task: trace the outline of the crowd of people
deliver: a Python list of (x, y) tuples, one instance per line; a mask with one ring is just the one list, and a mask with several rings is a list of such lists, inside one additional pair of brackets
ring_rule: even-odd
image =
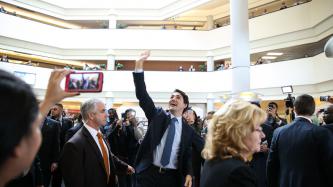
[(0, 114), (0, 186), (15, 187), (21, 186), (30, 187), (42, 186), (93, 187), (158, 187), (182, 186), (207, 187), (237, 186), (248, 187), (279, 187), (333, 186), (331, 179), (333, 170), (333, 105), (323, 111), (325, 125), (319, 126), (313, 124), (311, 118), (315, 111), (315, 102), (312, 96), (305, 94), (298, 96), (293, 103), (296, 117), (290, 124), (283, 118), (278, 115), (278, 104), (271, 101), (266, 109), (262, 109), (259, 103), (246, 101), (239, 99), (232, 99), (226, 103), (217, 111), (209, 111), (202, 121), (190, 104), (189, 98), (185, 92), (175, 89), (171, 94), (167, 110), (156, 106), (146, 89), (144, 77), (144, 63), (150, 55), (150, 51), (144, 51), (136, 61), (133, 76), (136, 96), (148, 122), (147, 130), (138, 120), (134, 109), (129, 108), (119, 117), (116, 108), (107, 109), (101, 100), (93, 98), (82, 103), (79, 116), (75, 120), (64, 117), (64, 107), (60, 103), (62, 99), (75, 96), (78, 92), (65, 92), (60, 86), (60, 82), (71, 71), (65, 70), (56, 70), (51, 73), (44, 101), (38, 101), (30, 86), (10, 73), (0, 70), (0, 98), (5, 107), (2, 107)]

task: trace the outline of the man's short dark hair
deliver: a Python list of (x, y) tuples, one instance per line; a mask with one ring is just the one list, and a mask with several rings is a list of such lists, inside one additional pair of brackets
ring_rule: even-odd
[(0, 168), (9, 157), (12, 153), (14, 149), (20, 142), (23, 137), (29, 135), (31, 132), (31, 128), (32, 124), (35, 120), (39, 111), (37, 101), (33, 92), (30, 86), (20, 79), (16, 77), (12, 74), (6, 71), (0, 70), (0, 103), (4, 106), (0, 108), (0, 163)]
[(63, 105), (60, 103), (56, 103), (55, 105), (61, 108), (62, 109), (63, 109)]
[(124, 119), (127, 119), (127, 114), (131, 112), (137, 113), (136, 112), (134, 109), (130, 108), (126, 110), (125, 109), (124, 115)]
[(176, 92), (180, 94), (181, 95), (182, 95), (184, 101), (184, 105), (185, 104), (188, 106), (184, 109), (184, 112), (186, 108), (187, 109), (189, 106), (189, 98), (186, 94), (186, 93), (178, 89), (175, 89), (174, 92)]
[(314, 113), (315, 109), (315, 102), (313, 97), (307, 94), (303, 94), (303, 95), (298, 96), (295, 101), (294, 105), (296, 114), (299, 115), (303, 115), (310, 116)]
[(272, 102), (269, 102), (268, 106), (270, 106), (274, 105), (275, 108), (278, 109), (278, 104), (276, 102), (270, 101)]

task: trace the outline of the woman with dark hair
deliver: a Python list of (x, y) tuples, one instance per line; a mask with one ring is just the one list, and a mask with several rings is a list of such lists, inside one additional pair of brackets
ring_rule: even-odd
[(66, 97), (77, 95), (79, 93), (65, 93), (60, 87), (60, 81), (71, 71), (61, 70), (56, 70), (51, 73), (44, 101), (38, 106), (36, 98), (30, 86), (20, 79), (8, 72), (0, 70), (0, 103), (4, 106), (0, 108), (0, 173), (0, 187), (4, 186), (8, 181), (28, 170), (36, 155), (41, 143), (41, 136), (40, 127), (44, 118), (52, 106)]
[(204, 144), (204, 140), (201, 136), (201, 130), (202, 130), (201, 126), (198, 121), (198, 118), (196, 113), (193, 109), (189, 107), (184, 111), (183, 116), (185, 119), (188, 125), (190, 125), (196, 133), (195, 134), (192, 141), (192, 158), (193, 178), (193, 186), (195, 187), (200, 187), (200, 183), (201, 167), (204, 161), (202, 157), (201, 158), (201, 153), (203, 149)]
[(201, 135), (202, 127), (203, 126), (199, 123), (197, 114), (196, 113), (193, 109), (189, 107), (190, 108), (188, 108), (184, 111), (183, 116), (188, 124), (193, 128), (198, 135)]

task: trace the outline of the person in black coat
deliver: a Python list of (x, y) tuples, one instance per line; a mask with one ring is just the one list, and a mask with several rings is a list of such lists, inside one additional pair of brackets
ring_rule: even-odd
[(105, 133), (105, 137), (108, 137), (113, 130), (113, 129), (116, 125), (116, 124), (119, 119), (116, 109), (112, 108), (108, 109), (108, 119), (107, 123), (103, 128), (102, 130), (101, 130), (104, 135)]
[(206, 160), (202, 173), (200, 187), (255, 187), (258, 185), (256, 176), (254, 172), (247, 164), (253, 153), (260, 151), (260, 147), (261, 139), (265, 137), (263, 132), (261, 126), (266, 119), (266, 113), (258, 107), (246, 101), (240, 100), (233, 100), (228, 102), (220, 109), (216, 112), (208, 128), (205, 146), (203, 152), (203, 156)]
[(192, 160), (193, 176), (194, 180), (192, 181), (194, 182), (192, 186), (194, 187), (198, 187), (200, 186), (201, 166), (203, 165), (204, 161), (202, 157), (201, 158), (201, 153), (203, 149), (204, 145), (204, 140), (201, 136), (201, 133), (202, 129), (200, 124), (199, 126), (198, 118), (196, 113), (193, 109), (189, 107), (183, 114), (183, 116), (188, 124), (189, 125), (191, 126), (196, 133), (193, 137), (192, 148)]
[(4, 186), (11, 180), (30, 168), (41, 144), (41, 133), (40, 131), (41, 125), (48, 111), (56, 102), (60, 102), (64, 98), (79, 94), (75, 92), (68, 93), (61, 89), (60, 83), (63, 78), (71, 72), (69, 71), (59, 69), (51, 72), (45, 96), (45, 100), (38, 104), (36, 97), (31, 87), (23, 81), (11, 73), (6, 71), (0, 70), (0, 102), (4, 107), (0, 108), (0, 173), (0, 187)]
[(63, 174), (65, 185), (69, 187), (115, 187), (117, 184), (117, 176), (118, 172), (131, 174), (135, 171), (133, 168), (120, 160), (110, 151), (109, 145), (100, 131), (100, 126), (105, 125), (107, 115), (105, 112), (105, 104), (99, 100), (95, 99), (91, 99), (82, 104), (81, 111), (84, 123), (83, 127), (66, 143), (60, 160), (60, 165)]
[(136, 160), (137, 186), (141, 187), (187, 186), (191, 186), (192, 180), (192, 164), (191, 160), (192, 146), (192, 142), (194, 131), (182, 118), (182, 114), (189, 104), (188, 96), (180, 90), (176, 89), (172, 94), (169, 101), (169, 112), (155, 106), (154, 102), (147, 92), (144, 79), (143, 64), (145, 60), (149, 57), (150, 53), (149, 51), (145, 51), (135, 63), (135, 71), (133, 74), (136, 96), (138, 98), (140, 107), (143, 109), (148, 120), (148, 129), (144, 138), (139, 148)]
[[(258, 181), (258, 187), (267, 187), (266, 166), (268, 156), (269, 148), (271, 144), (272, 135), (274, 130), (271, 124), (267, 124), (267, 119), (264, 124), (263, 123), (261, 127), (265, 135), (264, 139), (263, 137), (262, 139), (260, 147), (260, 151), (254, 154), (252, 159), (250, 163), (250, 167), (253, 168), (253, 169), (256, 174)], [(251, 103), (257, 105), (255, 106), (261, 107), (259, 103), (255, 102), (251, 102)], [(271, 111), (275, 112), (273, 110), (267, 110), (269, 116)]]
[(57, 168), (58, 159), (60, 154), (60, 150), (59, 129), (59, 122), (56, 121), (48, 117), (46, 117), (42, 125), (41, 131), (42, 133), (42, 138), (43, 140), (39, 152), (40, 161), (43, 174), (43, 181), (44, 186), (49, 186), (52, 172)]
[(332, 105), (328, 107), (324, 110), (324, 114), (323, 119), (326, 125), (322, 126), (328, 129), (333, 133), (333, 105)]
[[(63, 117), (63, 105), (59, 103), (56, 103), (51, 109), (51, 118), (59, 122), (60, 124), (60, 131), (59, 135), (60, 139), (60, 152), (62, 152), (64, 144), (65, 144), (65, 137), (68, 130), (73, 127), (73, 123), (70, 119)], [(61, 171), (59, 166), (55, 168), (55, 169), (53, 172), (52, 187), (61, 187), (62, 180), (62, 176)]]
[(22, 175), (24, 176), (20, 176), (14, 179), (7, 184), (6, 187), (40, 187), (44, 186), (43, 175), (42, 170), (40, 166), (40, 160), (38, 156), (37, 155), (32, 165), (27, 173), (23, 173)]
[[(107, 138), (110, 143), (112, 151), (118, 158), (130, 165), (134, 165), (135, 156), (136, 156), (139, 144), (138, 141), (141, 137), (137, 137), (135, 132), (137, 129), (136, 112), (135, 110), (130, 108), (124, 112), (121, 120), (118, 120), (114, 127), (111, 127), (112, 130)], [(125, 186), (131, 187), (134, 182), (134, 178), (135, 177), (123, 174), (118, 175), (119, 181), (119, 186), (122, 187), (127, 187)]]
[(74, 136), (75, 133), (80, 130), (83, 125), (82, 117), (81, 113), (78, 117), (77, 122), (74, 126), (75, 127), (70, 128), (66, 133), (65, 138), (65, 142), (66, 142), (73, 136)]
[(283, 118), (278, 115), (278, 104), (275, 102), (269, 102), (267, 110), (268, 116), (268, 117), (265, 123), (266, 125), (270, 125), (273, 129), (273, 130), (279, 127), (283, 126), (287, 124), (287, 120)]
[(333, 136), (327, 129), (314, 125), (311, 121), (311, 117), (315, 110), (315, 102), (312, 96), (304, 94), (297, 97), (294, 104), (296, 115), (296, 119), (289, 125), (278, 128), (274, 131), (267, 164), (267, 171), (268, 183), (270, 187), (310, 187), (314, 186), (319, 187), (329, 187), (333, 186), (332, 176), (333, 172)]

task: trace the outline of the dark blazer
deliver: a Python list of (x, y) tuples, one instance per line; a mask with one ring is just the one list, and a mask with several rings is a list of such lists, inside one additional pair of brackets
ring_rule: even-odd
[(73, 127), (73, 123), (70, 119), (66, 118), (62, 118), (61, 122), (60, 135), (60, 149), (61, 151), (63, 147), (66, 142), (65, 137), (68, 130)]
[(44, 178), (44, 185), (47, 186), (50, 182), (51, 177), (51, 173), (50, 169), (52, 163), (57, 163), (60, 153), (60, 144), (59, 133), (60, 123), (48, 117), (46, 117), (44, 121), (41, 129), (42, 137), (42, 143), (38, 154), (40, 159), (40, 163)]
[[(253, 157), (251, 161), (250, 166), (254, 171), (257, 177), (258, 181), (258, 187), (267, 187), (266, 167), (267, 160), (268, 156), (268, 152), (258, 152), (254, 154), (253, 153)], [(262, 124), (262, 126), (261, 126), (265, 135), (265, 138), (261, 139), (262, 143), (266, 141), (267, 143), (268, 148), (270, 147), (273, 133), (273, 127), (267, 124)]]
[(204, 162), (204, 160), (201, 155), (201, 153), (204, 147), (204, 139), (196, 133), (195, 132), (193, 137), (192, 144), (192, 165), (194, 180), (193, 186), (195, 187), (199, 187), (200, 183), (201, 169)]
[(321, 126), (329, 130), (333, 133), (333, 124), (329, 124)]
[(243, 161), (233, 158), (223, 160), (218, 158), (216, 158), (205, 162), (201, 177), (200, 187), (257, 187), (257, 180), (255, 174), (252, 169), (243, 162)]
[(65, 138), (65, 142), (66, 142), (72, 137), (73, 137), (76, 132), (80, 130), (83, 125), (83, 122), (81, 122), (79, 123), (73, 127), (69, 129), (66, 133)]
[(43, 176), (42, 171), (40, 165), (40, 161), (38, 156), (36, 156), (36, 157), (30, 168), (30, 169), (26, 175), (24, 176), (16, 177), (18, 178), (14, 179), (8, 183), (5, 187), (34, 187), (43, 185)]
[[(135, 87), (136, 89), (136, 97), (138, 98), (140, 107), (143, 109), (148, 120), (148, 129), (144, 138), (139, 148), (135, 164), (136, 168), (136, 172), (139, 173), (143, 171), (153, 164), (153, 152), (160, 143), (161, 139), (167, 128), (171, 120), (171, 114), (160, 108), (156, 108), (153, 101), (149, 95), (146, 90), (146, 86), (144, 80), (144, 73), (133, 73)], [(178, 158), (178, 170), (181, 175), (185, 176), (188, 174), (192, 175), (192, 167), (191, 156), (192, 148), (191, 148), (193, 136), (195, 132), (183, 119), (182, 124), (182, 129), (180, 147)]]
[(46, 117), (43, 123), (41, 131), (42, 135), (42, 143), (39, 151), (39, 155), (41, 162), (41, 164), (42, 168), (46, 167), (50, 167), (51, 163), (56, 162), (59, 156), (60, 150), (59, 128), (59, 122), (52, 119), (48, 117)]
[(312, 187), (314, 186), (319, 187), (333, 186), (332, 180), (333, 174), (333, 137), (327, 129), (317, 126), (309, 122), (307, 119), (299, 117), (294, 120), (291, 124), (279, 128), (274, 131), (272, 142), (267, 164), (267, 174), (269, 187)]
[(104, 164), (102, 155), (99, 150), (98, 146), (91, 135), (87, 129), (83, 126), (65, 145), (63, 151), (60, 162), (60, 165), (65, 183), (66, 187), (111, 187), (116, 186), (116, 173), (119, 172), (126, 173), (128, 165), (120, 160), (112, 154), (108, 145), (110, 162), (110, 169), (111, 173), (110, 180), (109, 184), (107, 184), (107, 177), (106, 172), (104, 168)]

